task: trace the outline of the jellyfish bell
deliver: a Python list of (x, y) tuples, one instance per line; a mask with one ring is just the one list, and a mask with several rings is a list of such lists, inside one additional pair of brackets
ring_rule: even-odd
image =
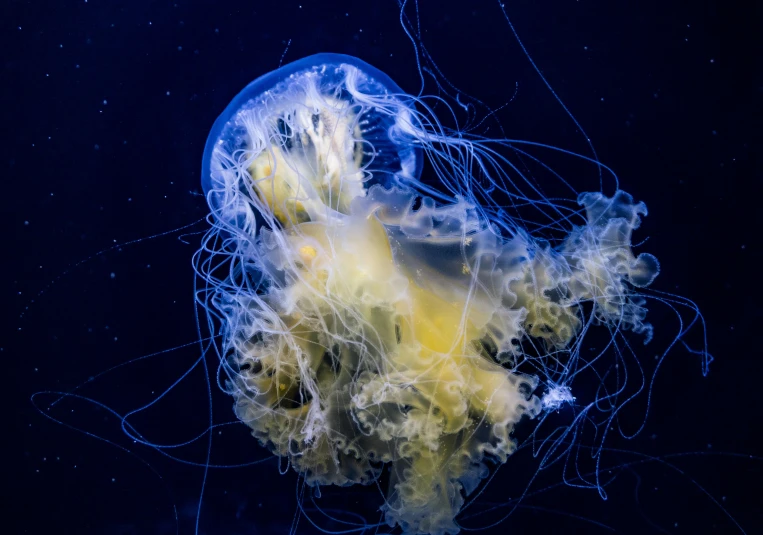
[[(194, 262), (203, 284), (198, 296), (218, 344), (224, 388), (233, 396), (235, 413), (265, 448), (290, 462), (310, 486), (370, 484), (388, 469), (389, 487), (382, 507), (388, 524), (416, 534), (454, 534), (460, 530), (455, 518), (492, 465), (505, 463), (517, 446), (512, 434), (517, 423), (574, 398), (575, 341), (589, 320), (582, 304), (588, 304), (597, 323), (648, 333), (643, 304), (634, 289), (648, 285), (659, 270), (652, 255), (633, 256), (630, 238), (646, 209), (624, 192), (582, 194), (578, 200), (588, 216), (577, 226), (561, 215), (556, 224), (568, 223), (565, 237), (555, 246), (533, 236), (521, 219), (512, 218), (478, 183), (477, 177), (515, 200), (538, 204), (540, 211), (563, 212), (545, 197), (531, 202), (487, 140), (444, 128), (424, 99), (407, 95), (380, 71), (351, 56), (320, 54), (293, 63), (255, 80), (231, 102), (212, 128), (204, 152), (202, 178), (212, 225)], [(554, 383), (553, 398), (541, 400), (536, 389), (541, 382)], [(434, 177), (421, 178), (425, 158)], [(530, 357), (529, 346), (546, 348)]]
[[(270, 206), (270, 212), (283, 223), (286, 219), (315, 221), (339, 212), (348, 213), (350, 200), (364, 194), (364, 182), (372, 178), (378, 180), (417, 179), (421, 171), (422, 160), (419, 148), (393, 141), (394, 131), (404, 129), (408, 110), (401, 100), (406, 94), (386, 75), (363, 61), (342, 54), (317, 54), (282, 67), (255, 80), (236, 96), (213, 125), (204, 151), (202, 187), (211, 204), (224, 203), (231, 182), (225, 174), (237, 171), (245, 161), (258, 197)], [(374, 168), (366, 170), (371, 155), (368, 147), (373, 147)], [(274, 144), (274, 136), (283, 142)]]

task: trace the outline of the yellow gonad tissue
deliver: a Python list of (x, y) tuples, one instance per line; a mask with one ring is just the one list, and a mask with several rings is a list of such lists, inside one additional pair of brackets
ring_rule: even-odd
[[(382, 508), (387, 522), (411, 534), (455, 534), (460, 530), (455, 520), (465, 501), (496, 464), (505, 463), (517, 446), (511, 435), (517, 423), (535, 418), (544, 408), (539, 391), (554, 369), (555, 382), (564, 384), (564, 370), (572, 366), (570, 347), (587, 322), (649, 333), (643, 306), (634, 289), (650, 284), (659, 269), (651, 254), (632, 255), (630, 237), (646, 209), (623, 192), (581, 194), (575, 209), (565, 210), (543, 198), (523, 194), (516, 169), (505, 168), (492, 142), (442, 127), (425, 97), (407, 96), (384, 74), (354, 57), (323, 53), (293, 63), (255, 80), (233, 101), (213, 127), (205, 150), (203, 183), (212, 225), (195, 265), (205, 284), (199, 294), (218, 339), (222, 371), (238, 417), (265, 448), (289, 461), (311, 486), (375, 483), (386, 469), (390, 482)], [(536, 210), (565, 234), (557, 243), (537, 238), (525, 218), (514, 217), (494, 199), (499, 192), (512, 203)]]

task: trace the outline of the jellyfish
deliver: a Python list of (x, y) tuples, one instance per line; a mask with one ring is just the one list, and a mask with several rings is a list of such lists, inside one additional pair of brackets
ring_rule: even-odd
[(386, 470), (389, 484), (381, 507), (386, 523), (411, 534), (458, 534), (457, 515), (494, 467), (509, 463), (517, 447), (514, 430), (575, 399), (575, 378), (587, 364), (581, 357), (580, 340), (590, 329), (650, 336), (645, 303), (639, 292), (656, 278), (660, 266), (652, 254), (632, 252), (632, 234), (648, 211), (621, 189), (577, 193), (570, 199), (551, 197), (509, 154), (530, 160), (523, 141), (488, 138), (447, 124), (449, 108), (442, 98), (407, 95), (387, 75), (353, 56), (320, 53), (294, 62), (256, 79), (234, 98), (212, 127), (204, 150), (202, 180), (211, 226), (193, 262), (201, 282), (196, 295), (214, 335), (224, 389), (233, 397), (235, 414), (263, 447), (289, 463), (310, 486), (372, 485)]

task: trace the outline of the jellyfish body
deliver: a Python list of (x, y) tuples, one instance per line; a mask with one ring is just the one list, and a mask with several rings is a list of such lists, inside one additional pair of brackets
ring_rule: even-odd
[[(391, 478), (383, 508), (387, 522), (413, 534), (457, 533), (456, 515), (493, 464), (505, 463), (516, 447), (511, 433), (520, 421), (536, 417), (546, 405), (573, 399), (574, 351), (569, 349), (588, 322), (648, 333), (643, 304), (634, 289), (648, 285), (659, 271), (655, 257), (631, 253), (631, 234), (647, 210), (621, 190), (608, 197), (598, 191), (577, 197), (585, 213), (578, 225), (550, 201), (525, 198), (488, 141), (444, 128), (424, 100), (404, 94), (385, 74), (355, 58), (324, 53), (292, 63), (251, 83), (224, 111), (210, 133), (203, 160), (203, 183), (213, 225), (195, 262), (205, 286), (198, 296), (217, 335), (226, 388), (235, 399), (235, 414), (274, 455), (287, 458), (309, 485), (370, 484), (387, 468)], [(513, 203), (532, 204), (566, 232), (556, 244), (536, 238), (523, 221), (509, 216), (488, 191), (500, 191)], [(556, 398), (541, 402), (535, 387), (554, 378)], [(535, 373), (520, 371), (519, 363), (530, 359), (527, 347), (544, 348), (532, 355)], [(425, 160), (433, 180), (421, 180)]]

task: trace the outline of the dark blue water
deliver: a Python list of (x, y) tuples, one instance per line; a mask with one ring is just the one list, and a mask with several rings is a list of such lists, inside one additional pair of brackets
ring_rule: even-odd
[[(384, 71), (406, 91), (417, 94), (422, 83), (412, 42), (402, 28), (400, 7), (396, 1), (165, 2), (80, 0), (69, 2), (4, 2), (0, 10), (4, 45), (1, 78), (4, 249), (2, 254), (4, 327), (1, 340), (8, 421), (4, 426), (3, 533), (128, 534), (158, 533), (267, 534), (338, 532), (378, 521), (379, 488), (323, 489), (321, 499), (302, 487), (294, 473), (270, 457), (240, 425), (215, 428), (209, 461), (210, 394), (214, 423), (233, 422), (230, 400), (208, 385), (200, 355), (191, 263), (207, 211), (201, 192), (201, 156), (210, 126), (232, 97), (251, 80), (287, 62), (322, 51), (354, 55)], [(613, 431), (600, 473), (609, 499), (562, 484), (562, 462), (532, 478), (538, 465), (529, 446), (512, 457), (459, 520), (465, 529), (483, 529), (482, 533), (688, 533), (763, 533), (762, 351), (760, 204), (761, 14), (720, 2), (624, 2), (555, 0), (506, 2), (505, 8), (527, 52), (592, 142), (600, 160), (618, 172), (622, 186), (651, 211), (635, 239), (659, 258), (663, 269), (653, 288), (692, 298), (704, 315), (713, 362), (705, 378), (699, 358), (678, 346), (660, 366), (643, 431), (628, 441)], [(591, 155), (587, 140), (539, 76), (495, 1), (424, 1), (404, 7), (410, 30), (441, 71), (423, 75), (427, 93), (452, 86), (486, 104), (476, 115), (498, 110), (480, 133), (542, 142)], [(681, 327), (670, 308), (655, 306), (650, 313), (656, 339), (646, 348), (636, 339), (632, 347), (649, 371)], [(159, 450), (133, 443), (121, 430), (123, 416), (148, 403), (190, 368), (190, 374), (159, 404), (126, 420), (154, 444), (175, 444), (202, 436), (187, 447)], [(55, 394), (31, 395), (42, 391), (69, 392), (105, 369), (164, 350), (92, 381), (48, 410)], [(626, 433), (638, 429), (647, 406), (645, 397), (621, 422)], [(577, 176), (573, 165), (565, 177), (583, 189), (596, 187), (596, 176)], [(686, 340), (701, 348), (702, 330), (695, 330)], [(390, 533), (384, 526), (355, 533)]]

